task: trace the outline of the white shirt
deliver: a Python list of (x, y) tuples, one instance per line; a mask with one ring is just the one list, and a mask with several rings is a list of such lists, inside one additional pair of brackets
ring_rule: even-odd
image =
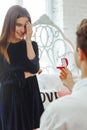
[(40, 126), (40, 130), (87, 130), (87, 78), (83, 78), (85, 79), (82, 79), (76, 83), (74, 87), (71, 95), (69, 95), (62, 97), (58, 99), (57, 99), (51, 103), (49, 105), (46, 109), (41, 118)]

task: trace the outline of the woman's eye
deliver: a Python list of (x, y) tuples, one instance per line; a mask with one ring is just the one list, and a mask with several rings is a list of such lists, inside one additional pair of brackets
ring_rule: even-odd
[(16, 26), (20, 27), (22, 25), (20, 23), (16, 23)]

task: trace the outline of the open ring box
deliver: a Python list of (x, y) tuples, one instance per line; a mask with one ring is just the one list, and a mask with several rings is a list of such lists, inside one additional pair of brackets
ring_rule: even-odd
[(68, 66), (68, 59), (66, 58), (61, 58), (61, 61), (62, 65), (60, 66), (55, 67), (58, 69), (62, 69)]

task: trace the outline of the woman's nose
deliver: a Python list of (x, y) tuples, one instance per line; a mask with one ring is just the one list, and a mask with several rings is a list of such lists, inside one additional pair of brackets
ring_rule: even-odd
[(24, 32), (26, 31), (25, 27), (21, 27), (21, 32), (25, 33)]

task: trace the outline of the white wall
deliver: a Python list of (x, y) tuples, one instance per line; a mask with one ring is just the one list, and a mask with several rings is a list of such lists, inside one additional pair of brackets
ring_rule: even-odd
[(64, 32), (64, 33), (69, 40), (70, 40), (74, 45), (76, 41), (75, 37), (76, 39), (75, 31), (76, 33), (76, 29), (78, 25), (82, 19), (87, 17), (87, 0), (81, 1), (83, 0), (47, 0), (47, 13), (56, 25), (57, 24)]
[(77, 27), (80, 22), (83, 18), (87, 18), (87, 0), (82, 1), (84, 0), (64, 0), (63, 7), (64, 11), (63, 9), (64, 15), (64, 32), (67, 37), (75, 44), (76, 40), (75, 41), (76, 35), (75, 36), (76, 29)]
[(54, 23), (60, 27), (63, 32), (63, 0), (47, 0), (46, 3), (46, 12), (47, 14)]

